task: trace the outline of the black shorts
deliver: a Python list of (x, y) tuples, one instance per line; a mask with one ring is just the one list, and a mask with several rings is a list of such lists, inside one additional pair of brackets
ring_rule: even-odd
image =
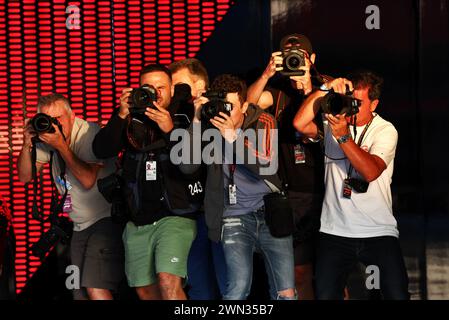
[(294, 245), (294, 253), (295, 265), (300, 265), (313, 264), (315, 257), (317, 239), (320, 227), (320, 219), (323, 200), (323, 196), (319, 194), (297, 192), (293, 191), (289, 191), (288, 194), (291, 206), (294, 214), (295, 230), (293, 235)]
[(71, 263), (79, 268), (80, 272), (80, 289), (73, 292), (75, 300), (88, 298), (85, 288), (92, 288), (107, 289), (116, 291), (125, 276), (124, 271), (124, 251), (122, 239), (123, 226), (112, 222), (110, 217), (98, 221), (86, 229), (81, 231), (74, 231), (71, 242)]

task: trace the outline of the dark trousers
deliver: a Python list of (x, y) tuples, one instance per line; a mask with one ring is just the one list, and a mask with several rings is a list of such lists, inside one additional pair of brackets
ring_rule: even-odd
[[(379, 278), (380, 290), (383, 298), (387, 300), (405, 300), (409, 299), (408, 286), (408, 277), (398, 239), (391, 236), (387, 236), (368, 238), (349, 238), (320, 233), (317, 251), (316, 278), (316, 289), (317, 299), (324, 300), (342, 300), (344, 295), (344, 290), (348, 276), (358, 262), (362, 263), (366, 266), (373, 266), (379, 270), (378, 274)], [(367, 274), (369, 276), (374, 275), (373, 268), (369, 268)]]

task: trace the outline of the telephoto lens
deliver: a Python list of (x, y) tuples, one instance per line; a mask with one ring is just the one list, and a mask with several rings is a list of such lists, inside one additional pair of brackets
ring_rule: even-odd
[(359, 108), (361, 104), (360, 100), (348, 95), (343, 95), (335, 92), (332, 90), (328, 93), (321, 99), (320, 106), (323, 113), (331, 114), (333, 115), (344, 114), (347, 116), (351, 116), (356, 114), (359, 112)]

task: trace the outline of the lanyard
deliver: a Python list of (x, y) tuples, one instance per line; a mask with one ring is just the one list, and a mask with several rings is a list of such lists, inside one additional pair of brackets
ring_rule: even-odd
[(233, 185), (234, 185), (234, 175), (236, 168), (236, 164), (229, 164), (228, 167), (229, 165), (230, 179), (230, 184)]
[[(358, 147), (360, 147), (364, 137), (369, 127), (377, 115), (376, 113), (373, 117), (365, 127), (362, 133), (359, 138), (358, 142), (357, 143)], [(350, 178), (352, 173), (353, 167), (351, 163), (350, 164), (347, 174), (347, 178)], [(356, 138), (355, 136), (354, 138)], [(356, 137), (356, 134), (355, 135)]]

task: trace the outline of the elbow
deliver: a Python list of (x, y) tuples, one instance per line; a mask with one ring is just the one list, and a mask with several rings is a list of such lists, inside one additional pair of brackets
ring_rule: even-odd
[(87, 190), (89, 190), (93, 188), (96, 184), (97, 180), (97, 172), (96, 168), (92, 168), (91, 170), (92, 170), (91, 174), (87, 175), (84, 179), (80, 180), (81, 185)]
[(299, 117), (295, 116), (294, 120), (293, 121), (293, 125), (295, 129), (301, 133), (304, 133), (305, 126), (304, 125), (300, 119)]
[(81, 182), (82, 185), (84, 189), (88, 190), (92, 189), (95, 185), (96, 183), (96, 179), (91, 179)]
[(382, 171), (378, 172), (369, 173), (365, 175), (364, 174), (364, 179), (369, 183), (373, 182), (374, 181), (381, 175)]
[(25, 184), (26, 183), (30, 182), (31, 180), (32, 179), (28, 176), (26, 176), (24, 175), (19, 173), (18, 177), (20, 182)]

